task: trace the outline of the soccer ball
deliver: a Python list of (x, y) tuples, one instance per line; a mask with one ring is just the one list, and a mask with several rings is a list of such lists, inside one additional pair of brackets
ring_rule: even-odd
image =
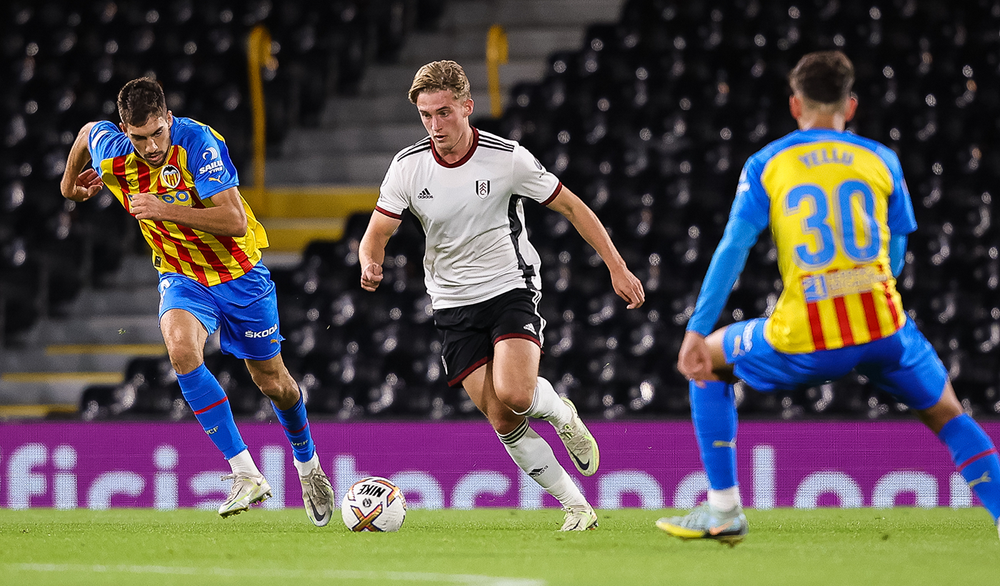
[(406, 510), (406, 503), (402, 491), (389, 480), (379, 477), (367, 477), (355, 483), (346, 493), (342, 502), (342, 518), (347, 527), (352, 531), (394, 532), (399, 530), (404, 521)]

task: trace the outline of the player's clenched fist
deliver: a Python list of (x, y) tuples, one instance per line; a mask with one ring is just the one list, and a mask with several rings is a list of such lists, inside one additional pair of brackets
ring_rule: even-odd
[(380, 264), (372, 263), (363, 268), (362, 272), (361, 281), (362, 288), (367, 291), (375, 291), (381, 282), (383, 278), (382, 268)]
[(165, 219), (164, 214), (165, 207), (170, 205), (163, 202), (154, 194), (148, 193), (137, 193), (129, 196), (130, 204), (130, 211), (135, 218), (140, 219), (145, 219), (157, 221)]
[(103, 182), (99, 174), (93, 168), (88, 168), (77, 176), (73, 185), (68, 185), (63, 187), (63, 195), (69, 199), (74, 201), (81, 202), (91, 198), (101, 191), (104, 186)]

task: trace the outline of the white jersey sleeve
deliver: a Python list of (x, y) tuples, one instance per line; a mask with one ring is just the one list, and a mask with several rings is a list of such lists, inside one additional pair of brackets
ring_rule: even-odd
[(376, 210), (390, 217), (399, 219), (401, 215), (409, 206), (409, 195), (400, 170), (400, 163), (398, 157), (394, 157), (381, 184), (376, 205)]
[(512, 166), (512, 181), (514, 194), (526, 197), (546, 205), (557, 195), (562, 185), (556, 176), (546, 170), (542, 164), (525, 148), (519, 144), (513, 149)]

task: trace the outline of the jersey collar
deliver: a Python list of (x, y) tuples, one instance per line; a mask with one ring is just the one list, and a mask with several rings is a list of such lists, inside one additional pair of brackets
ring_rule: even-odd
[(474, 127), (472, 127), (473, 135), (473, 139), (472, 144), (468, 152), (459, 160), (453, 163), (449, 163), (442, 159), (431, 141), (431, 151), (436, 162), (440, 165), (447, 168), (456, 168), (466, 163), (473, 155), (477, 149), (479, 140), (479, 131)]

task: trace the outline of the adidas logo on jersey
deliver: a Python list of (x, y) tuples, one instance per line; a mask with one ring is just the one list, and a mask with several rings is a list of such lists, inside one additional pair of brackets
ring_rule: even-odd
[(534, 325), (530, 323), (523, 326), (523, 329), (528, 331), (535, 335), (537, 335), (536, 329), (535, 329)]
[(433, 199), (433, 196), (426, 187), (417, 195), (417, 199)]

